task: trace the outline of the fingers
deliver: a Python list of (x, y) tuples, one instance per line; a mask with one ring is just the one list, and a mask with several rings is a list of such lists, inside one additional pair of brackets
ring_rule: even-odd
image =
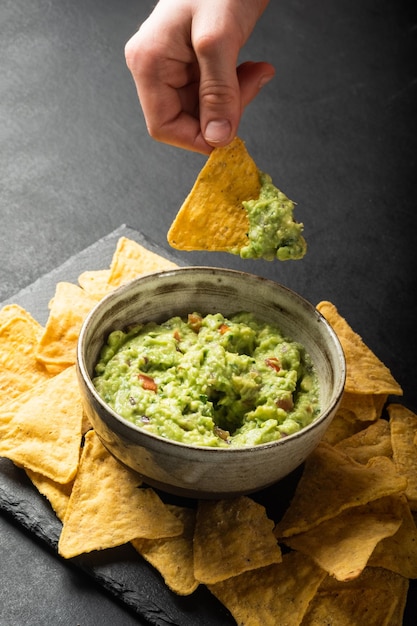
[(237, 70), (240, 89), (241, 100), (243, 109), (255, 98), (263, 87), (275, 77), (275, 69), (271, 64), (264, 62), (259, 62), (255, 63), (251, 62), (247, 62), (240, 65)]
[(247, 0), (237, 2), (221, 0), (213, 0), (210, 4), (211, 12), (199, 11), (193, 14), (191, 33), (191, 41), (200, 67), (200, 80), (199, 101), (201, 130), (206, 142), (213, 147), (226, 145), (236, 136), (243, 109), (257, 94), (261, 85), (273, 76), (275, 70), (268, 64), (247, 63), (237, 69), (238, 56), (253, 28), (265, 3), (261, 3)]
[(208, 144), (214, 147), (227, 145), (237, 134), (240, 120), (244, 109), (258, 94), (262, 87), (266, 85), (275, 76), (275, 69), (271, 64), (263, 62), (248, 62), (241, 64), (238, 68), (232, 67), (229, 74), (221, 72), (221, 68), (216, 65), (216, 76), (221, 78), (214, 78), (209, 68), (205, 67), (200, 57), (201, 76), (200, 81), (200, 123), (203, 137)]
[(125, 45), (125, 56), (127, 65), (133, 77), (149, 134), (156, 140), (197, 152), (208, 153), (212, 150), (202, 136), (199, 117), (199, 81), (200, 73), (197, 60), (189, 42), (189, 26), (186, 33), (184, 27), (186, 21), (177, 10), (172, 17), (165, 11), (163, 21), (156, 10)]
[(200, 110), (200, 124), (205, 141), (213, 146), (227, 145), (236, 134), (241, 114), (241, 104), (240, 89), (236, 69), (236, 58), (235, 54), (231, 57), (223, 50), (223, 46), (213, 46), (210, 42), (203, 46), (198, 42), (195, 48), (200, 68), (199, 106)]
[(209, 154), (213, 147), (227, 145), (237, 133), (243, 109), (257, 94), (262, 85), (272, 78), (275, 69), (268, 63), (245, 63), (237, 67), (238, 56), (259, 15), (259, 6), (267, 4), (265, 0), (213, 0), (210, 4), (196, 0), (179, 0), (173, 8), (171, 0), (160, 0), (153, 12), (125, 47), (126, 62), (132, 74), (149, 133), (155, 139), (183, 148)]
[(191, 32), (191, 41), (200, 69), (199, 107), (200, 115), (200, 123), (203, 136), (207, 143), (213, 147), (225, 145), (231, 141), (237, 132), (242, 110), (240, 87), (236, 69), (239, 52), (243, 42), (243, 38), (240, 28), (236, 26), (236, 19), (227, 12), (221, 12), (214, 1), (212, 13), (198, 12), (193, 16)]

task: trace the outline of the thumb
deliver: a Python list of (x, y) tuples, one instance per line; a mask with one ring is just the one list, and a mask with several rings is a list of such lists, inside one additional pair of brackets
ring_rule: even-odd
[(240, 88), (237, 73), (235, 55), (222, 54), (221, 47), (196, 50), (200, 71), (199, 100), (199, 113), (201, 130), (206, 142), (214, 147), (226, 145), (231, 141), (236, 134), (242, 111)]

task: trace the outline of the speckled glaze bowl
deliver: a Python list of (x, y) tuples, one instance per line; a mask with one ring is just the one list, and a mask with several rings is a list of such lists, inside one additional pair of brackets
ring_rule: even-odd
[[(313, 306), (291, 290), (270, 280), (239, 271), (206, 267), (187, 267), (148, 275), (128, 283), (107, 296), (93, 309), (84, 322), (79, 339), (77, 353), (77, 369), (85, 410), (93, 426), (104, 445), (118, 460), (139, 473), (147, 484), (176, 495), (201, 498), (220, 498), (250, 493), (268, 486), (280, 480), (301, 464), (318, 443), (333, 417), (340, 401), (345, 381), (345, 362), (343, 352), (337, 337), (327, 322)], [(319, 378), (321, 413), (314, 422), (297, 433), (277, 441), (251, 447), (233, 448), (214, 448), (186, 445), (148, 433), (116, 414), (99, 396), (92, 383), (93, 371), (101, 348), (110, 332), (130, 324), (151, 321), (161, 322), (172, 316), (198, 311), (203, 314), (220, 312), (226, 316), (245, 310), (253, 313), (260, 319), (277, 324), (286, 335), (304, 345), (312, 358)]]

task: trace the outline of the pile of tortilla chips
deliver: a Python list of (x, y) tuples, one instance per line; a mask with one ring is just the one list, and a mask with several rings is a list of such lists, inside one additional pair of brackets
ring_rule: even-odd
[(0, 312), (0, 456), (7, 457), (24, 470), (41, 494), (46, 497), (63, 525), (57, 551), (65, 558), (130, 543), (139, 555), (159, 571), (167, 586), (178, 595), (192, 594), (202, 584), (227, 607), (237, 624), (243, 625), (348, 626), (368, 624), (396, 626), (402, 623), (410, 579), (417, 579), (417, 416), (400, 403), (387, 405), (387, 420), (381, 414), (389, 396), (402, 395), (401, 388), (387, 369), (328, 301), (317, 306), (338, 334), (346, 355), (347, 373), (345, 392), (339, 411), (318, 447), (307, 459), (290, 504), (281, 519), (271, 519), (256, 497), (243, 496), (228, 500), (190, 501), (190, 506), (169, 505), (137, 475), (118, 463), (106, 450), (84, 416), (75, 373), (76, 341), (84, 317), (100, 297), (131, 278), (154, 270), (175, 267), (173, 263), (153, 253), (133, 241), (120, 238), (109, 269), (82, 273), (78, 284), (58, 283), (44, 328), (18, 305), (6, 305)]

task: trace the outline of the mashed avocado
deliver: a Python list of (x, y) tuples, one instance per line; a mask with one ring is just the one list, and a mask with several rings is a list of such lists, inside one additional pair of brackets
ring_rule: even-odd
[(243, 205), (247, 211), (250, 225), (248, 235), (249, 243), (238, 251), (242, 258), (262, 258), (266, 260), (272, 260), (276, 258), (279, 260), (300, 259), (306, 254), (306, 242), (302, 235), (303, 224), (294, 221), (293, 216), (294, 203), (282, 192), (272, 184), (271, 177), (267, 174), (260, 172), (261, 188), (259, 198), (244, 202)]
[(189, 314), (187, 319), (174, 317), (161, 324), (152, 323), (112, 332), (101, 352), (93, 382), (99, 394), (118, 414), (151, 433), (188, 444), (217, 447), (248, 446), (270, 442), (296, 432), (314, 420), (319, 412), (319, 394), (317, 378), (309, 356), (302, 345), (283, 336), (278, 328), (258, 321), (252, 314), (243, 312), (226, 318), (219, 313), (203, 316), (198, 313)]

